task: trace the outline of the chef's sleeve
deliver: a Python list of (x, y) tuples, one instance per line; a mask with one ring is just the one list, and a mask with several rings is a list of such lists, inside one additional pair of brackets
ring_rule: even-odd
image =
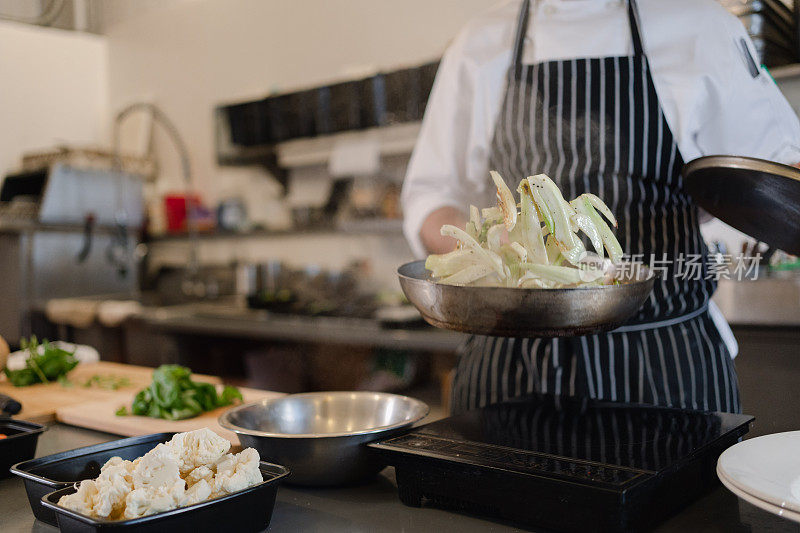
[(429, 99), (419, 135), (409, 163), (402, 191), (401, 198), (404, 215), (404, 233), (416, 257), (424, 257), (426, 253), (420, 237), (420, 230), (425, 219), (436, 209), (447, 206), (463, 209), (468, 205), (470, 195), (466, 178), (466, 169), (469, 146), (469, 132), (473, 114), (473, 94), (475, 81), (468, 67), (464, 51), (464, 35), (457, 38), (446, 51), (440, 64)]
[(713, 65), (712, 70), (704, 80), (711, 96), (694, 115), (700, 119), (694, 136), (699, 155), (740, 155), (754, 157), (790, 164), (800, 163), (800, 123), (796, 114), (766, 69), (758, 61), (754, 45), (740, 21), (726, 12), (720, 19), (723, 31), (714, 32), (713, 41), (705, 43), (706, 52), (712, 54), (709, 58)]

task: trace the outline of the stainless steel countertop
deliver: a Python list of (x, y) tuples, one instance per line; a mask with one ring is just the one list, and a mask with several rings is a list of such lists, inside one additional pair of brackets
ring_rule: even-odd
[(460, 333), (428, 327), (413, 329), (395, 329), (382, 327), (380, 323), (370, 319), (296, 316), (249, 309), (236, 305), (231, 301), (222, 301), (218, 303), (209, 302), (159, 308), (145, 308), (138, 318), (150, 327), (174, 333), (217, 335), (263, 339), (306, 342), (365, 345), (398, 349), (419, 349), (439, 351), (455, 351), (466, 336)]
[[(384, 328), (379, 322), (369, 319), (295, 316), (248, 309), (231, 297), (218, 300), (165, 306), (145, 306), (135, 320), (149, 327), (168, 333), (214, 335), (252, 339), (359, 345), (400, 349), (454, 352), (465, 339), (465, 334), (429, 327), (402, 329)], [(776, 276), (745, 281), (720, 280), (713, 298), (726, 318), (732, 326), (747, 326), (792, 328), (800, 327), (800, 275), (793, 273), (782, 277)], [(107, 299), (129, 299), (130, 296), (106, 295), (86, 298), (90, 300)], [(37, 302), (35, 308), (43, 312), (46, 302)]]
[[(328, 533), (349, 532), (476, 532), (480, 531), (505, 532), (521, 531), (516, 528), (482, 519), (435, 509), (406, 507), (399, 501), (392, 468), (387, 468), (376, 480), (368, 484), (351, 488), (299, 489), (284, 485), (279, 489), (270, 531), (324, 531)], [(654, 530), (659, 533), (686, 532), (748, 532), (753, 531), (800, 532), (800, 526), (769, 514), (745, 503), (740, 504), (734, 495), (719, 487)], [(35, 520), (30, 510), (21, 478), (0, 479), (0, 531), (7, 533), (51, 532), (57, 529)], [(114, 439), (113, 435), (61, 425), (54, 425), (40, 437), (36, 456), (44, 455)]]
[[(405, 329), (389, 329), (370, 319), (292, 316), (247, 309), (230, 301), (208, 302), (158, 308), (146, 308), (138, 318), (150, 327), (174, 333), (217, 335), (262, 339), (309, 342), (366, 345), (399, 349), (415, 349), (455, 351), (465, 338), (464, 334), (433, 328)], [(784, 277), (773, 277), (744, 281), (720, 280), (714, 299), (731, 326), (800, 327), (800, 276), (793, 275)]]

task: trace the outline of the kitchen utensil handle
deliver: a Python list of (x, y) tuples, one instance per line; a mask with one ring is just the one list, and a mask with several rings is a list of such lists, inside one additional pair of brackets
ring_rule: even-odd
[(0, 394), (0, 412), (4, 412), (11, 415), (15, 415), (20, 412), (22, 407), (20, 403), (12, 398), (4, 394)]
[(92, 235), (95, 223), (95, 218), (94, 214), (90, 213), (86, 215), (84, 222), (83, 235), (83, 242), (79, 251), (76, 259), (78, 263), (84, 263), (88, 257), (91, 250), (92, 240)]

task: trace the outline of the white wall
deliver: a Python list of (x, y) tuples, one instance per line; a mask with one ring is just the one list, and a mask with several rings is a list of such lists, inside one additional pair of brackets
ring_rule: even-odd
[(0, 179), (9, 171), (17, 167), (23, 152), (52, 147), (58, 144), (104, 144), (108, 130), (108, 108), (107, 49), (104, 37), (0, 21), (0, 75), (3, 79), (0, 94)]
[[(447, 45), (469, 18), (495, 4), (497, 0), (244, 0), (169, 0), (157, 5), (150, 1), (134, 13), (124, 0), (110, 0), (104, 17), (109, 45), (110, 97), (112, 111), (141, 98), (156, 102), (177, 125), (190, 148), (196, 183), (209, 204), (228, 193), (237, 179), (244, 190), (256, 195), (259, 171), (238, 172), (216, 166), (215, 160), (212, 109), (221, 103), (258, 98), (272, 92), (317, 85), (373, 69), (387, 70), (439, 58)], [(345, 235), (270, 239), (239, 239), (205, 242), (200, 253), (204, 262), (223, 263), (234, 258), (247, 261), (278, 259), (297, 265), (314, 263), (327, 268), (340, 268), (353, 259), (371, 258), (376, 281), (385, 286), (396, 286), (395, 267), (412, 257), (403, 237), (398, 233), (378, 237)], [(156, 130), (156, 145), (162, 172), (157, 191), (183, 190), (177, 159), (167, 140)], [(185, 262), (186, 249), (171, 242), (153, 246), (153, 264)]]
[[(161, 106), (177, 125), (189, 145), (197, 182), (207, 198), (213, 202), (219, 189), (219, 170), (215, 163), (212, 109), (216, 104), (260, 97), (274, 90), (286, 90), (325, 83), (364, 67), (387, 69), (424, 62), (438, 57), (466, 20), (495, 3), (494, 0), (291, 0), (170, 0), (165, 7), (148, 9), (116, 18), (113, 10), (122, 8), (119, 1), (112, 2), (106, 15), (110, 57), (110, 95), (112, 110), (139, 99), (149, 99)], [(181, 189), (177, 161), (171, 146), (157, 134), (157, 145), (165, 179), (160, 190)]]

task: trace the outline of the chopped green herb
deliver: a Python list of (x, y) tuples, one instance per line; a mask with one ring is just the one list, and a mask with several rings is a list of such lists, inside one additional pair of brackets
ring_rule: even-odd
[(22, 349), (28, 352), (25, 368), (10, 371), (7, 367), (3, 371), (13, 385), (18, 387), (27, 386), (39, 383), (47, 383), (58, 380), (63, 384), (62, 376), (65, 380), (66, 374), (76, 367), (78, 362), (73, 353), (64, 350), (45, 340), (40, 344), (34, 335), (27, 342), (24, 338), (21, 343)]
[[(219, 407), (230, 405), (237, 401), (242, 401), (242, 393), (234, 386), (225, 386), (221, 394), (217, 394), (217, 389), (213, 384), (191, 381), (191, 369), (177, 365), (163, 365), (153, 371), (153, 379), (150, 386), (138, 392), (134, 398), (131, 408), (131, 414), (171, 420), (177, 420), (196, 417), (204, 412), (213, 410)], [(118, 417), (127, 414), (127, 409), (123, 414), (118, 410)]]
[(94, 386), (102, 389), (111, 390), (115, 390), (131, 385), (130, 380), (126, 377), (119, 377), (112, 375), (103, 375), (95, 374), (81, 385), (85, 388), (90, 388)]

